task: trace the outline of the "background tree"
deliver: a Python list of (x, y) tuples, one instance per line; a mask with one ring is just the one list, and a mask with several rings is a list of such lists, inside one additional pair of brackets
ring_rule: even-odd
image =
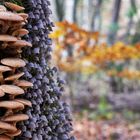
[(97, 0), (95, 3), (95, 5), (93, 9), (94, 9), (91, 23), (91, 30), (94, 31), (100, 31), (101, 27), (101, 9), (103, 0)]
[(57, 13), (56, 11), (56, 13), (59, 21), (62, 21), (64, 19), (64, 15), (65, 11), (64, 13), (65, 9), (65, 2), (67, 1), (63, 0), (55, 0), (55, 5)]
[(118, 28), (119, 28), (118, 22), (119, 20), (119, 15), (121, 8), (121, 0), (115, 0), (114, 3), (114, 5), (112, 9), (112, 20), (110, 26), (110, 30), (108, 34), (108, 41), (111, 45), (112, 44), (114, 43)]
[(126, 35), (125, 38), (126, 36), (126, 41), (130, 43), (131, 43), (132, 39), (130, 34), (131, 30), (135, 27), (133, 27), (134, 23), (134, 19), (133, 19), (136, 14), (137, 14), (137, 10), (136, 1), (134, 0), (130, 0), (130, 6), (128, 10), (128, 13), (127, 14), (129, 19), (126, 31)]

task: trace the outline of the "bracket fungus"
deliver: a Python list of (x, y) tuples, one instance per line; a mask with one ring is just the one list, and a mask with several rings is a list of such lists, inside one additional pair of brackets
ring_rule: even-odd
[(24, 63), (26, 62), (19, 58), (5, 58), (1, 60), (1, 62), (4, 66), (5, 65), (15, 68), (23, 67), (27, 64)]
[(0, 35), (0, 41), (7, 42), (13, 42), (17, 41), (17, 38), (13, 36), (7, 35)]
[(31, 107), (32, 106), (31, 102), (25, 99), (24, 98), (23, 100), (21, 95), (25, 93), (27, 88), (33, 86), (33, 84), (23, 79), (24, 72), (22, 72), (20, 68), (21, 68), (25, 67), (26, 63), (25, 62), (21, 57), (22, 48), (25, 47), (31, 47), (32, 45), (26, 41), (21, 39), (23, 36), (28, 34), (30, 32), (22, 27), (27, 23), (28, 14), (22, 13), (16, 13), (20, 11), (24, 12), (23, 11), (25, 8), (10, 2), (3, 2), (4, 5), (0, 5), (0, 140), (11, 140), (16, 136), (20, 135), (22, 132), (18, 127), (16, 124), (21, 121), (25, 121), (25, 120), (29, 119), (29, 116), (20, 112), (22, 110), (27, 106)]
[[(6, 66), (0, 65), (0, 83), (3, 84), (3, 78), (4, 80), (3, 73), (7, 71), (11, 71), (12, 69), (11, 68)], [(1, 92), (0, 91), (0, 93), (1, 93)]]
[(3, 129), (3, 131), (16, 131), (17, 129), (17, 128), (10, 124), (5, 122), (0, 121), (0, 133)]
[(31, 102), (25, 99), (22, 99), (18, 98), (13, 101), (16, 101), (23, 104), (23, 105), (31, 107), (32, 106)]
[(21, 88), (17, 86), (13, 85), (0, 85), (0, 88), (2, 91), (11, 95), (15, 95), (13, 96), (18, 95), (24, 94), (24, 90)]
[(25, 8), (10, 2), (5, 2), (5, 6), (13, 11), (18, 11), (16, 12), (20, 11), (23, 11)]
[(11, 138), (5, 135), (0, 135), (0, 140), (11, 140)]
[(9, 76), (4, 79), (6, 81), (16, 81), (17, 80), (24, 75), (24, 72), (19, 72), (21, 73), (17, 73)]
[(4, 91), (0, 89), (0, 97), (3, 97), (5, 95)]
[(17, 73), (9, 76), (4, 79), (6, 81), (16, 81), (17, 80), (24, 75), (24, 72), (19, 72), (21, 73)]
[(16, 21), (20, 22), (24, 20), (21, 16), (15, 13), (10, 12), (6, 11), (1, 11), (0, 14), (0, 20), (12, 21)]
[(24, 80), (17, 80), (16, 82), (15, 80), (15, 85), (19, 86), (20, 87), (26, 88), (27, 87), (33, 87), (33, 84), (31, 82)]
[(26, 41), (20, 40), (15, 41), (17, 42), (9, 43), (9, 47), (14, 48), (20, 48), (28, 46), (26, 47), (32, 47), (32, 44)]

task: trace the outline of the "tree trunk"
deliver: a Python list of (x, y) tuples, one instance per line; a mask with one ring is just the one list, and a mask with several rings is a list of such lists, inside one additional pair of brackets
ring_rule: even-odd
[(76, 23), (77, 23), (77, 7), (79, 0), (74, 0), (73, 13), (73, 22)]
[(128, 26), (127, 24), (126, 36), (125, 36), (128, 43), (131, 43), (131, 39), (129, 38), (131, 29), (132, 29), (133, 25), (134, 21), (133, 23), (133, 18), (137, 11), (136, 2), (135, 0), (130, 0), (130, 6), (131, 4), (130, 9), (128, 15), (129, 19)]
[(62, 21), (64, 19), (64, 15), (65, 11), (64, 13), (65, 8), (64, 10), (65, 6), (65, 1), (63, 0), (55, 0), (56, 11), (58, 12), (56, 12), (58, 17), (59, 21)]
[(119, 16), (121, 4), (121, 0), (115, 0), (114, 3), (114, 5), (112, 11), (112, 22), (111, 20), (110, 30), (108, 34), (108, 42), (109, 44), (113, 44), (115, 40), (117, 34), (118, 26)]
[(97, 0), (96, 5), (94, 8), (96, 9), (92, 12), (94, 12), (92, 17), (91, 26), (91, 30), (94, 31), (99, 31), (101, 28), (101, 12), (102, 0)]
[[(66, 8), (67, 10), (65, 12), (65, 20), (67, 20), (69, 22), (73, 22), (73, 14), (74, 8), (75, 0), (70, 0), (66, 1)], [(75, 12), (75, 14), (76, 14), (76, 13)]]

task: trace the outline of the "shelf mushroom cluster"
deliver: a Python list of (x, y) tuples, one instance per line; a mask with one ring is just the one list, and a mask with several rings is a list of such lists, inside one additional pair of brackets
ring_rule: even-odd
[(27, 100), (23, 99), (21, 95), (25, 93), (26, 89), (33, 86), (33, 84), (25, 80), (21, 80), (21, 79), (24, 74), (23, 72), (20, 72), (20, 68), (24, 67), (26, 65), (25, 61), (21, 59), (21, 54), (23, 46), (24, 47), (31, 47), (32, 45), (28, 42), (25, 41), (21, 39), (22, 37), (23, 36), (28, 34), (28, 30), (24, 29), (23, 28), (23, 27), (27, 22), (28, 15), (21, 12), (25, 9), (24, 8), (15, 4), (8, 2), (6, 2), (2, 5), (0, 5), (0, 140), (11, 140), (12, 138), (21, 134), (21, 130), (18, 129), (16, 125), (18, 122), (26, 120), (29, 118), (28, 115), (20, 113), (25, 107), (26, 106), (30, 106), (31, 108), (31, 102)]

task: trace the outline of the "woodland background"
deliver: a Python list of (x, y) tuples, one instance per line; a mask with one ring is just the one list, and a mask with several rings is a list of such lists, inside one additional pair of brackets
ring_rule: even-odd
[(140, 140), (140, 63), (140, 43), (139, 45), (140, 37), (140, 0), (51, 0), (51, 7), (53, 14), (52, 20), (56, 23), (54, 28), (54, 32), (51, 36), (54, 41), (53, 47), (54, 51), (53, 56), (55, 65), (57, 65), (61, 74), (66, 81), (64, 99), (70, 103), (74, 116), (74, 132), (78, 140)]

